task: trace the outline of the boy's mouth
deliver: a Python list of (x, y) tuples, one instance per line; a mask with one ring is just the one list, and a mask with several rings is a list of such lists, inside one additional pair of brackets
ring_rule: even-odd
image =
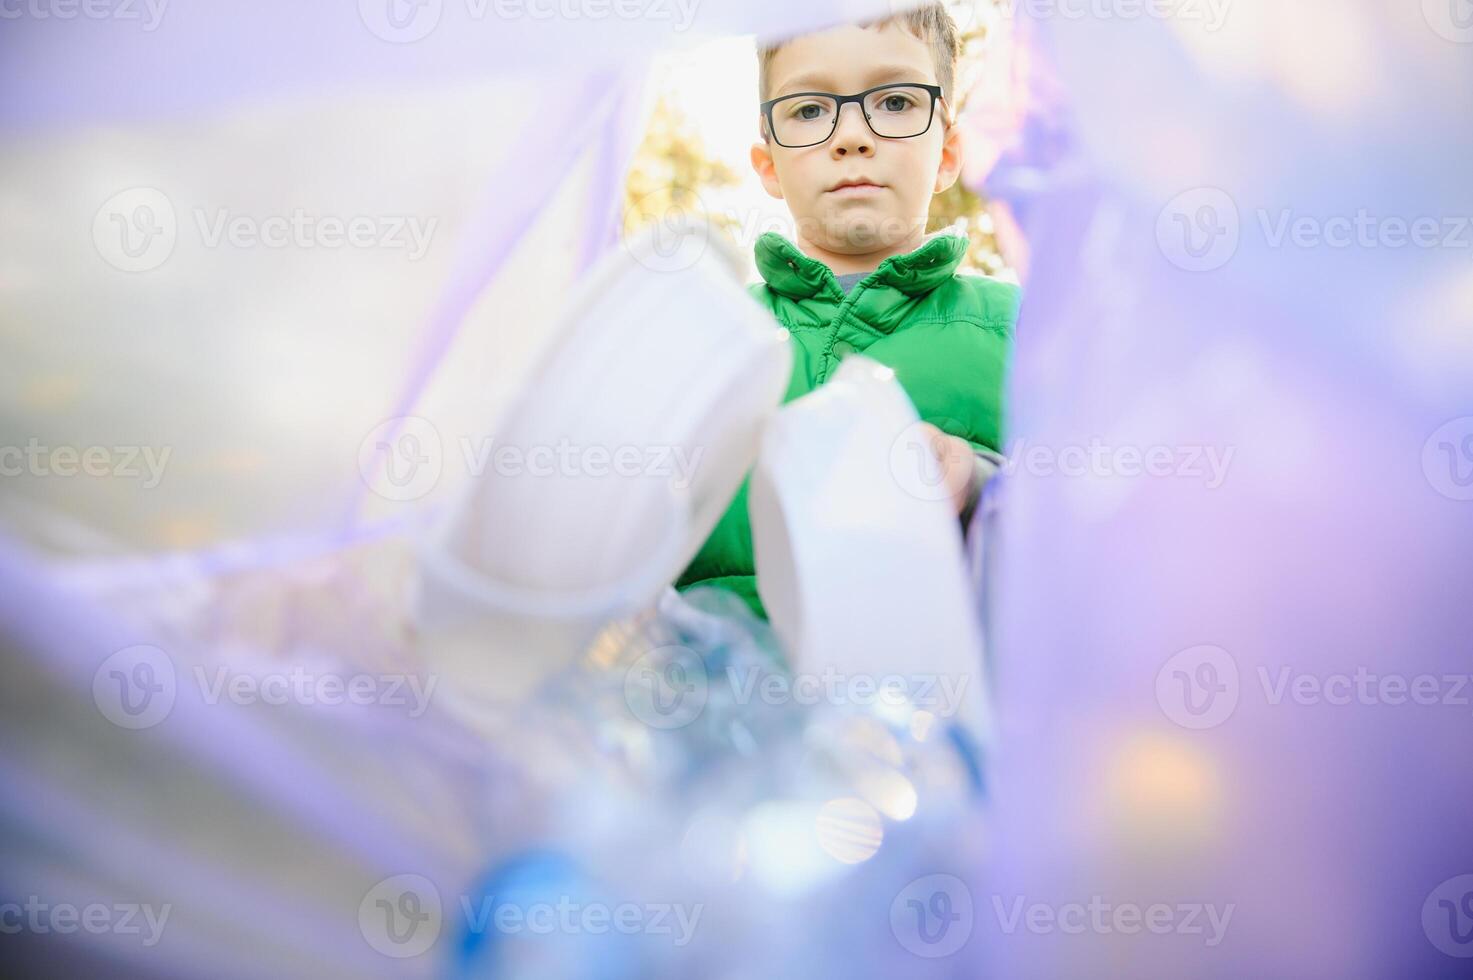
[(877, 193), (883, 189), (884, 186), (862, 177), (844, 179), (828, 189), (827, 193), (843, 197), (865, 196)]

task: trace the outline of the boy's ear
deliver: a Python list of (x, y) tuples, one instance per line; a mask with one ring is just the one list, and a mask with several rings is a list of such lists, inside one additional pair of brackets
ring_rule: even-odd
[(769, 143), (764, 140), (753, 143), (750, 152), (750, 161), (753, 169), (760, 179), (764, 188), (771, 197), (782, 200), (783, 194), (777, 177), (774, 163)]
[(934, 193), (940, 193), (950, 188), (958, 180), (964, 161), (964, 146), (960, 126), (953, 124), (947, 127), (943, 143), (941, 161), (934, 188)]

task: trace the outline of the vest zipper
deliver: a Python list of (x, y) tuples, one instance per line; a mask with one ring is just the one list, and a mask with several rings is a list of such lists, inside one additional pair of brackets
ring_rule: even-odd
[[(839, 328), (850, 319), (859, 296), (873, 284), (873, 280), (887, 263), (892, 263), (892, 258), (886, 258), (876, 269), (859, 281), (849, 293), (843, 297), (832, 321), (830, 332), (824, 353), (824, 364), (815, 383), (815, 388), (826, 382), (830, 371), (828, 362), (832, 357), (832, 348), (837, 341)], [(834, 278), (836, 290), (838, 288)]]

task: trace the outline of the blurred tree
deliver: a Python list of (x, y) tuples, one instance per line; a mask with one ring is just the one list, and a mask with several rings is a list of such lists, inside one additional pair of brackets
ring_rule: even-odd
[[(964, 266), (994, 276), (1007, 270), (994, 234), (993, 220), (987, 209), (987, 202), (958, 180), (950, 189), (933, 197), (929, 211), (928, 230), (934, 230), (951, 225), (964, 218), (970, 243)], [(962, 48), (957, 71), (957, 116), (961, 114), (987, 48), (988, 32), (983, 14), (984, 3), (980, 0), (974, 0), (971, 22), (965, 27), (961, 38)]]
[(653, 221), (672, 221), (678, 213), (708, 219), (736, 242), (735, 229), (738, 223), (731, 215), (706, 207), (703, 192), (713, 189), (732, 187), (740, 183), (736, 174), (724, 163), (711, 157), (683, 114), (662, 94), (655, 105), (645, 134), (633, 157), (625, 188), (624, 226), (627, 233)]

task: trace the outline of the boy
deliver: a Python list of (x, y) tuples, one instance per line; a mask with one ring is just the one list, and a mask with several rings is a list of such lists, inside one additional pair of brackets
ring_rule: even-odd
[[(961, 236), (924, 233), (931, 196), (953, 185), (963, 164), (960, 135), (954, 124), (955, 72), (960, 45), (955, 23), (939, 3), (866, 25), (841, 27), (760, 49), (761, 139), (751, 148), (751, 163), (769, 194), (786, 202), (796, 223), (796, 243), (769, 232), (755, 243), (756, 262), (764, 280), (750, 290), (790, 332), (795, 359), (786, 402), (823, 385), (847, 353), (860, 353), (893, 369), (922, 418), (941, 426), (929, 431), (954, 503), (964, 523), (1001, 444), (1003, 383), (1019, 299), (1017, 287), (980, 276), (955, 274), (968, 246)], [(675, 587), (714, 585), (734, 591), (760, 616), (745, 483)]]

